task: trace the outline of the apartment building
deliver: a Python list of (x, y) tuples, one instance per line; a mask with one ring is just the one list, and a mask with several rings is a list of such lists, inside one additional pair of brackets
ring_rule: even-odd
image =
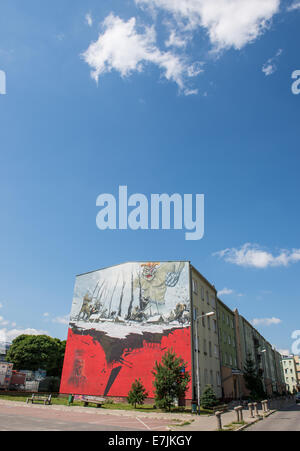
[(217, 293), (215, 288), (195, 267), (191, 266), (192, 289), (191, 296), (191, 303), (193, 312), (192, 331), (192, 336), (193, 373), (193, 391), (194, 399), (198, 399), (207, 384), (211, 384), (218, 398), (222, 397), (221, 369), (217, 310), (216, 300)]
[(285, 380), (287, 390), (292, 394), (298, 391), (298, 384), (297, 367), (296, 362), (293, 355), (289, 355), (291, 356), (282, 356), (282, 362)]
[(298, 391), (300, 391), (300, 357), (298, 356), (294, 356), (294, 358), (296, 366), (297, 379)]
[(219, 335), (220, 357), (221, 368), (222, 388), (222, 397), (226, 399), (236, 399), (240, 398), (242, 381), (242, 371), (238, 368), (237, 351), (236, 329), (235, 324), (235, 313), (218, 298), (217, 299), (217, 307), (218, 329)]
[[(281, 393), (285, 391), (285, 385), (282, 368), (280, 362), (280, 355), (272, 346), (244, 317), (239, 314), (238, 310), (235, 310), (235, 318), (237, 345), (238, 368), (243, 371), (245, 367), (247, 358), (250, 357), (256, 367), (257, 373), (261, 378), (265, 392), (270, 396), (274, 393)], [(242, 381), (241, 390), (243, 396), (247, 396), (249, 393), (245, 385), (244, 381)]]
[(60, 392), (67, 393), (103, 396), (110, 398), (126, 399), (135, 378), (141, 378), (151, 400), (155, 396), (153, 384), (153, 369), (157, 361), (161, 361), (167, 349), (171, 349), (186, 362), (182, 370), (191, 373), (191, 380), (184, 400), (178, 401), (188, 404), (195, 400), (199, 402), (206, 385), (211, 385), (218, 398), (236, 399), (248, 395), (243, 376), (246, 360), (250, 356), (263, 380), (265, 390), (270, 394), (280, 390), (283, 375), (280, 369), (280, 358), (273, 348), (237, 310), (233, 311), (218, 298), (216, 288), (188, 261), (128, 262), (79, 275), (76, 278)]

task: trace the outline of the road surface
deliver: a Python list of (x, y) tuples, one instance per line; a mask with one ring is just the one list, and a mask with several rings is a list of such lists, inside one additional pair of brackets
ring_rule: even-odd
[(265, 419), (246, 429), (246, 431), (292, 431), (300, 431), (300, 406), (299, 404), (286, 409), (282, 411), (277, 412)]
[(104, 413), (100, 415), (94, 412), (90, 409), (83, 413), (83, 409), (71, 408), (67, 411), (58, 409), (53, 406), (40, 406), (36, 405), (32, 406), (21, 403), (13, 403), (0, 404), (0, 431), (168, 431), (168, 423), (171, 421), (152, 418), (141, 419), (136, 416), (129, 416)]

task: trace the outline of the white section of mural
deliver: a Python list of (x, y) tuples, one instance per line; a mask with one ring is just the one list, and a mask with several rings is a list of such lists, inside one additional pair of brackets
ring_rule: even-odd
[(135, 263), (127, 263), (82, 275), (77, 277), (76, 282), (70, 322), (70, 327), (75, 326), (80, 329), (92, 329), (104, 331), (110, 336), (122, 338), (133, 332), (141, 334), (146, 331), (154, 333), (160, 333), (167, 329), (190, 326), (189, 262), (153, 262)]

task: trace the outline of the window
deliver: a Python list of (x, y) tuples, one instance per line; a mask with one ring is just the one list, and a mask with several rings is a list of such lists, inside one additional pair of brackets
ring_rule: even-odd
[(213, 343), (209, 342), (209, 357), (212, 357), (212, 344)]
[(205, 326), (205, 315), (204, 317), (205, 313), (203, 311), (202, 313), (202, 324), (204, 328)]
[(211, 369), (210, 371), (210, 382), (213, 387), (214, 384), (213, 372)]
[(197, 280), (196, 282), (193, 278), (192, 280), (193, 291), (196, 295), (198, 292), (198, 287)]
[(203, 301), (204, 299), (204, 289), (205, 288), (201, 287), (201, 297)]
[(204, 339), (203, 344), (203, 346), (204, 354), (207, 355), (207, 343), (206, 339)]
[(223, 339), (225, 344), (227, 343), (227, 338), (225, 332), (223, 335)]
[(207, 322), (208, 328), (210, 331), (211, 327), (211, 322), (210, 317), (207, 317)]
[(231, 354), (230, 356), (230, 363), (231, 367), (233, 364), (233, 360)]
[(227, 314), (226, 322), (227, 320), (227, 325), (229, 325), (229, 316)]
[(234, 328), (234, 322), (235, 321), (231, 320), (231, 326), (233, 330)]
[(231, 338), (229, 334), (228, 337), (228, 344), (231, 345)]
[(221, 381), (220, 374), (218, 371), (216, 374), (217, 381), (217, 385), (220, 386), (221, 386)]
[(209, 304), (209, 293), (210, 292), (206, 291), (206, 296), (207, 304)]
[(218, 357), (219, 355), (219, 350), (217, 345), (215, 345), (214, 348), (215, 356)]
[(215, 297), (213, 296), (211, 296), (211, 303), (212, 307), (215, 307), (216, 303), (215, 305)]
[(217, 330), (217, 324), (216, 320), (213, 320), (213, 330), (216, 334)]

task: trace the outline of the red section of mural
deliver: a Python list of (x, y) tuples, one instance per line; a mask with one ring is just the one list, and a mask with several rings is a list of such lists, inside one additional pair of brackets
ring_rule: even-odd
[[(60, 391), (62, 393), (67, 393), (119, 397), (126, 397), (135, 379), (140, 377), (151, 398), (154, 397), (153, 387), (152, 383), (153, 379), (152, 371), (156, 361), (161, 361), (163, 355), (167, 349), (173, 348), (178, 356), (181, 356), (187, 364), (186, 370), (191, 373), (191, 332), (190, 328), (181, 328), (173, 331), (166, 336), (163, 336), (160, 343), (151, 343), (145, 340), (142, 347), (135, 349), (125, 349), (119, 361), (115, 361), (110, 364), (107, 363), (105, 353), (99, 341), (89, 335), (81, 335), (74, 333), (70, 328), (68, 338)], [(191, 383), (186, 395), (186, 399), (192, 399)]]

